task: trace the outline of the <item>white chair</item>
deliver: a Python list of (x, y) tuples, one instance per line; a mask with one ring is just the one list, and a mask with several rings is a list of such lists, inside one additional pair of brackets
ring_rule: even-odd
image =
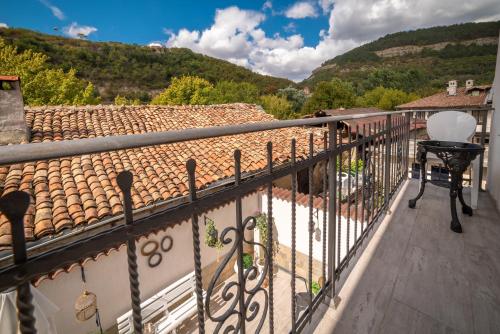
[[(465, 142), (470, 142), (476, 131), (477, 121), (473, 116), (467, 113), (458, 111), (443, 111), (432, 115), (427, 121), (427, 132), (431, 140)], [(471, 201), (471, 207), (475, 210), (477, 207), (478, 195), (480, 187), (479, 180), (479, 175), (480, 157), (478, 156), (472, 163), (472, 178)]]

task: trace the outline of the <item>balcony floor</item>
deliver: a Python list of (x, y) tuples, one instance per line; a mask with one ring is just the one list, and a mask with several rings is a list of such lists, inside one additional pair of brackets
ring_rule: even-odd
[[(472, 217), (459, 215), (464, 230), (462, 234), (453, 233), (449, 228), (450, 219), (448, 196), (448, 190), (430, 185), (415, 209), (408, 209), (407, 201), (417, 193), (418, 181), (412, 180), (404, 185), (391, 207), (392, 212), (384, 218), (363, 251), (338, 293), (336, 306), (325, 307), (316, 315), (317, 323), (314, 333), (500, 333), (500, 217), (487, 193), (480, 193), (479, 206)], [(466, 193), (466, 201), (471, 197)]]

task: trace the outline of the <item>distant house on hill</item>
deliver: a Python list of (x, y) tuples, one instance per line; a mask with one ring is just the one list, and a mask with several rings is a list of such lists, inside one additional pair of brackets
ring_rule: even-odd
[(465, 87), (458, 87), (456, 79), (449, 82), (446, 90), (433, 95), (400, 105), (396, 107), (399, 110), (409, 109), (412, 110), (435, 109), (480, 109), (491, 106), (492, 98), (490, 93), (491, 85), (485, 85), (475, 86), (473, 80), (467, 80)]

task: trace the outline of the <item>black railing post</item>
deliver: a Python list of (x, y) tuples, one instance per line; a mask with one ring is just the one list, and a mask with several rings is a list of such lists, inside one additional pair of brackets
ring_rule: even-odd
[[(410, 153), (409, 149), (410, 147), (410, 143), (411, 125), (412, 113), (406, 113), (405, 116), (405, 120), (406, 124), (405, 129), (406, 129), (405, 138), (405, 153), (404, 174), (404, 179), (408, 179), (409, 170), (410, 166), (409, 164), (410, 158)], [(413, 131), (417, 132), (417, 127), (415, 123), (415, 125)]]
[[(273, 185), (272, 180), (268, 184), (267, 195), (268, 199), (267, 216), (267, 245), (269, 260), (268, 282), (269, 294), (269, 333), (272, 334), (274, 333), (274, 305), (273, 282), (274, 249), (273, 230), (274, 229), (273, 222), (273, 213), (272, 209), (273, 203), (273, 191), (272, 189)], [(267, 172), (270, 176), (273, 171), (272, 142), (269, 141), (267, 144)]]
[[(292, 219), (291, 225), (292, 230), (291, 241), (292, 241), (291, 268), (292, 275), (291, 276), (291, 302), (292, 334), (296, 334), (296, 206), (297, 176), (297, 172), (293, 170), (292, 175), (291, 211)], [(292, 138), (291, 145), (291, 165), (295, 167), (296, 161), (296, 140)]]
[(329, 253), (328, 262), (328, 280), (330, 283), (330, 288), (328, 291), (328, 296), (332, 299), (335, 295), (336, 267), (335, 263), (336, 259), (336, 202), (337, 198), (336, 191), (337, 183), (336, 178), (337, 170), (336, 172), (337, 149), (336, 145), (337, 135), (337, 122), (328, 123), (329, 150), (328, 169), (328, 255)]
[(384, 181), (384, 205), (387, 210), (388, 208), (390, 189), (391, 165), (391, 157), (392, 149), (391, 151), (392, 139), (392, 115), (386, 115), (386, 127), (385, 131), (386, 135), (385, 140), (385, 159), (384, 166), (385, 170)]
[[(8, 219), (11, 225), (13, 252), (15, 265), (19, 265), (24, 264), (27, 260), (27, 255), (23, 219), (30, 203), (30, 198), (28, 194), (22, 191), (15, 191), (3, 196), (0, 200), (0, 209)], [(17, 294), (16, 303), (18, 312), (19, 324), (19, 328), (22, 334), (32, 334), (36, 333), (34, 313), (34, 307), (32, 303), (32, 296), (30, 288), (30, 283), (26, 282), (17, 286)]]
[[(241, 315), (241, 322), (239, 330), (239, 333), (244, 334), (246, 333), (246, 318), (245, 295), (245, 270), (243, 266), (243, 243), (245, 230), (242, 221), (242, 203), (241, 196), (237, 195), (235, 200), (236, 210), (236, 227), (237, 235), (235, 241), (238, 243), (237, 248), (237, 257), (236, 262), (238, 270), (238, 279), (240, 292), (238, 296), (239, 298), (239, 311)], [(241, 179), (241, 151), (236, 149), (234, 153), (235, 169), (235, 186), (239, 186)]]
[[(312, 290), (313, 280), (312, 276), (313, 262), (313, 233), (314, 229), (313, 212), (313, 194), (314, 190), (313, 171), (313, 165), (310, 165), (308, 169), (308, 179), (309, 187), (308, 202), (309, 210), (308, 233), (308, 296), (309, 300), (308, 313), (308, 322), (310, 323), (312, 319), (312, 303), (313, 299)], [(309, 135), (309, 158), (313, 160), (314, 152), (314, 141), (313, 134), (312, 131)]]
[[(201, 260), (201, 256), (200, 239), (198, 214), (196, 211), (191, 215), (193, 241), (194, 259), (196, 283), (197, 310), (198, 312), (198, 325), (199, 333), (204, 334), (205, 332), (204, 308), (203, 301), (202, 275)], [(189, 159), (186, 164), (188, 174), (189, 192), (189, 200), (191, 203), (195, 202), (197, 198), (195, 178), (196, 162), (194, 159)]]
[[(137, 264), (136, 245), (135, 237), (129, 234), (127, 242), (127, 256), (132, 305), (133, 325), (135, 333), (142, 333), (142, 319), (140, 301), (139, 276)], [(127, 226), (132, 226), (133, 220), (131, 190), (133, 179), (132, 173), (128, 171), (124, 171), (117, 175), (117, 183), (123, 195), (125, 221)]]
[[(488, 120), (488, 116), (489, 110), (483, 110), (482, 113), (481, 129), (480, 138), (480, 144), (483, 148), (485, 144), (486, 132), (487, 124)], [(483, 179), (484, 157), (484, 152), (483, 150), (480, 154), (479, 176), (479, 188), (480, 190), (484, 190), (482, 184)]]

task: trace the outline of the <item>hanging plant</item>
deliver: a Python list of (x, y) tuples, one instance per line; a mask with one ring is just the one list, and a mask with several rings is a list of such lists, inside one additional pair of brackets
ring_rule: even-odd
[[(266, 214), (262, 213), (256, 217), (256, 226), (259, 232), (260, 239), (260, 243), (264, 245), (265, 246), (267, 246), (268, 236), (268, 219)], [(272, 253), (273, 257), (275, 257), (277, 253), (278, 255), (279, 249), (279, 242), (277, 238), (273, 238)], [(273, 219), (273, 226), (274, 224), (274, 217)]]
[(223, 248), (223, 244), (220, 240), (218, 235), (218, 231), (213, 220), (207, 217), (205, 217), (206, 224), (205, 239), (205, 243), (208, 247), (213, 248), (215, 248), (218, 252)]

